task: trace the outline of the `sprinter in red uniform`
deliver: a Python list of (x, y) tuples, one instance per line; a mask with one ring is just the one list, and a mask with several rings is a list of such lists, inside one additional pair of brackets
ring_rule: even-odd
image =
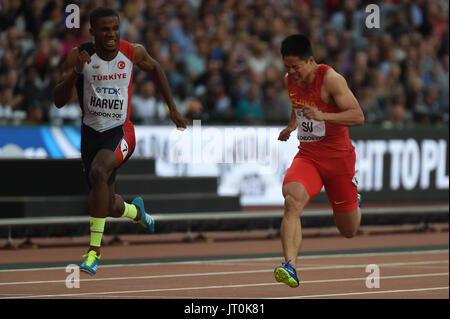
[(296, 128), (299, 142), (299, 150), (285, 176), (282, 191), (285, 200), (284, 207), (284, 215), (281, 226), (281, 238), (285, 261), (274, 270), (275, 279), (292, 287), (298, 287), (299, 281), (295, 270), (302, 239), (300, 216), (305, 206), (324, 188), (333, 209), (335, 222), (341, 234), (348, 238), (354, 237), (361, 222), (361, 213), (360, 209), (361, 199), (357, 191), (357, 179), (355, 175), (355, 150), (349, 138), (348, 126), (364, 125), (364, 116), (358, 102), (348, 87), (345, 79), (328, 65), (315, 63), (309, 39), (302, 35), (290, 35), (281, 43), (281, 52), (287, 73), (285, 78), (292, 104), (292, 111), (289, 123), (279, 136), (279, 141), (286, 141)]

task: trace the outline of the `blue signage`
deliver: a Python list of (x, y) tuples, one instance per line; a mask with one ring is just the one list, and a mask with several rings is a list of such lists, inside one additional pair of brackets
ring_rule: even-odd
[(56, 127), (52, 126), (25, 126), (19, 127), (10, 126), (6, 127), (0, 127), (0, 157), (52, 158), (80, 158), (80, 128), (69, 126)]

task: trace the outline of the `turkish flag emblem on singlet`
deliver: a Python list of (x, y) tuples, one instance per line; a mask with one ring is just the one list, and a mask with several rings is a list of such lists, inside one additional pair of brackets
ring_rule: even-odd
[(117, 65), (119, 69), (124, 69), (125, 67), (125, 62), (123, 61), (119, 61)]

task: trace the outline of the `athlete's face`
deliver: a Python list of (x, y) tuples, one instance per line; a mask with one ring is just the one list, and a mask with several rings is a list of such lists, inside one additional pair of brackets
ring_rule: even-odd
[(308, 76), (314, 68), (314, 61), (311, 56), (308, 60), (304, 60), (296, 56), (284, 56), (283, 59), (286, 70), (291, 79), (297, 82), (301, 82), (306, 81)]
[(95, 27), (90, 29), (91, 35), (94, 35), (96, 45), (108, 52), (114, 52), (119, 49), (120, 33), (120, 27), (118, 18), (114, 16), (110, 16), (108, 17), (103, 17), (98, 19)]

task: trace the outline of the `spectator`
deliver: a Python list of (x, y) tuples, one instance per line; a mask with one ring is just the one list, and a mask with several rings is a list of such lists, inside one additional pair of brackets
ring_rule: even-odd
[(0, 77), (0, 87), (2, 87), (5, 89), (11, 89), (11, 93), (14, 101), (12, 105), (14, 109), (15, 109), (19, 108), (23, 100), (23, 96), (20, 94), (19, 81), (19, 77), (18, 70), (14, 69), (11, 69), (6, 72), (1, 74)]
[(449, 114), (449, 53), (444, 53), (441, 58), (441, 63), (436, 65), (436, 70), (437, 84), (439, 104), (439, 111), (443, 116), (443, 120), (448, 126)]
[[(181, 58), (185, 58), (187, 54), (191, 54), (195, 52), (194, 36), (193, 31), (193, 27), (194, 23), (192, 18), (185, 11), (185, 14), (174, 19), (173, 19), (169, 25), (169, 34), (170, 40), (177, 44), (180, 50), (181, 54)], [(189, 10), (186, 3), (183, 7), (185, 10)]]
[(196, 46), (197, 50), (194, 52), (188, 54), (185, 61), (188, 74), (191, 81), (195, 82), (200, 74), (206, 71), (206, 64), (209, 50), (208, 39), (206, 38), (196, 38)]
[(11, 88), (7, 88), (1, 91), (0, 94), (0, 124), (4, 125), (9, 123), (11, 121), (13, 114), (13, 107), (14, 109), (13, 102), (12, 90)]
[(132, 120), (139, 124), (149, 124), (162, 123), (168, 119), (167, 114), (167, 110), (165, 104), (155, 96), (155, 89), (152, 81), (146, 80), (140, 86), (140, 88), (137, 94), (133, 95), (131, 103), (132, 105)]
[(194, 92), (194, 85), (189, 79), (186, 69), (184, 61), (180, 60), (180, 61), (176, 62), (174, 66), (174, 70), (168, 74), (168, 79), (170, 86), (174, 89), (175, 93), (181, 85), (185, 85), (185, 91), (188, 96), (193, 96)]
[(26, 112), (20, 109), (19, 106), (22, 99), (22, 95), (14, 95), (12, 87), (8, 87), (1, 91), (0, 92), (0, 125), (10, 125), (8, 124), (16, 125), (20, 124), (26, 117)]
[(236, 78), (232, 85), (230, 95), (231, 93), (231, 101), (232, 105), (237, 105), (239, 101), (245, 97), (249, 89), (251, 84), (247, 77), (241, 76), (237, 77)]
[(48, 13), (46, 12), (48, 9), (47, 5), (52, 3), (52, 2), (41, 0), (32, 0), (30, 1), (24, 1), (24, 8), (25, 28), (26, 32), (32, 34), (35, 39), (37, 39), (40, 31), (42, 30), (42, 27), (48, 18)]
[(57, 108), (53, 102), (49, 111), (49, 118), (50, 124), (55, 125), (69, 125), (80, 126), (81, 122), (81, 109), (78, 103), (78, 99), (76, 94), (73, 94), (72, 98), (68, 104), (66, 104), (64, 108)]
[[(143, 43), (152, 55), (165, 68), (172, 91), (176, 92), (182, 83), (186, 84), (183, 102), (188, 101), (185, 112), (192, 117), (206, 119), (211, 123), (234, 123), (239, 105), (249, 104), (248, 95), (255, 85), (265, 87), (265, 83), (273, 83), (278, 92), (285, 89), (278, 77), (286, 72), (278, 49), (282, 39), (293, 33), (304, 33), (311, 39), (317, 62), (329, 64), (347, 77), (352, 90), (359, 100), (369, 123), (380, 124), (391, 119), (393, 113), (401, 115), (399, 104), (403, 105), (406, 116), (413, 114), (415, 123), (448, 123), (448, 1), (398, 1), (380, 2), (380, 29), (369, 29), (365, 27), (367, 1), (348, 0), (342, 1), (334, 0), (320, 1), (312, 0), (279, 1), (267, 0), (245, 1), (236, 0), (144, 1), (97, 0), (91, 1), (21, 0), (23, 1), (0, 1), (0, 79), (14, 70), (23, 80), (12, 88), (14, 104), (26, 111), (30, 123), (45, 123), (52, 119), (47, 113), (49, 109), (48, 93), (54, 82), (53, 69), (59, 66), (72, 48), (90, 39), (88, 14), (94, 8), (102, 5), (111, 6), (120, 12), (122, 38)], [(275, 117), (263, 115), (272, 111), (266, 99), (277, 99), (270, 90), (264, 89), (260, 106), (265, 110), (259, 120), (257, 115), (250, 121), (238, 119), (247, 123), (263, 123), (270, 118), (271, 124), (276, 124)], [(80, 7), (80, 29), (66, 29), (63, 22), (67, 15), (65, 8), (71, 2)], [(135, 89), (145, 86), (146, 79), (135, 73)], [(421, 111), (432, 108), (442, 114), (439, 119)], [(161, 113), (156, 112), (151, 123), (165, 123)], [(26, 76), (35, 78), (30, 87), (24, 85)], [(6, 90), (5, 80), (0, 80), (0, 91)], [(139, 89), (136, 93), (138, 102), (143, 95)], [(8, 96), (12, 89), (8, 86)], [(17, 103), (23, 97), (23, 103)]]
[(400, 96), (396, 96), (392, 98), (392, 103), (389, 108), (388, 112), (388, 116), (386, 120), (381, 124), (385, 128), (398, 128), (400, 129), (406, 126), (409, 126), (412, 120), (412, 115), (410, 111), (405, 108), (404, 102)]
[(27, 117), (26, 122), (29, 124), (38, 124), (44, 121), (48, 120), (47, 115), (48, 110), (50, 105), (49, 97), (45, 95), (45, 88), (39, 79), (38, 70), (36, 66), (31, 66), (26, 68), (25, 73), (25, 78), (21, 88), (21, 93), (24, 97), (22, 105), (22, 109), (27, 112)]
[(264, 123), (271, 125), (282, 123), (288, 123), (291, 113), (291, 108), (290, 101), (286, 98), (288, 95), (284, 90), (280, 92), (278, 89), (276, 84), (272, 82), (265, 82), (262, 87), (263, 93), (262, 105)]
[(227, 95), (229, 94), (231, 82), (231, 77), (228, 71), (222, 67), (223, 61), (219, 59), (212, 57), (208, 57), (206, 64), (206, 68), (204, 72), (198, 76), (195, 82), (195, 86), (200, 86), (198, 85), (206, 86), (215, 79), (221, 83), (217, 84), (223, 85)]
[(194, 101), (198, 101), (200, 103), (198, 99), (197, 98), (190, 95), (189, 92), (188, 83), (186, 82), (180, 82), (178, 85), (174, 95), (174, 101), (177, 106), (178, 111), (184, 116), (186, 116), (191, 105)]
[(261, 84), (264, 80), (263, 76), (266, 69), (270, 62), (271, 57), (267, 48), (267, 43), (259, 41), (252, 45), (251, 55), (250, 56), (248, 62), (249, 69), (251, 78), (256, 82)]
[(239, 101), (237, 107), (237, 111), (238, 121), (243, 124), (248, 124), (252, 125), (257, 124), (261, 124), (263, 119), (263, 111), (261, 103), (260, 94), (260, 88), (258, 84), (252, 84), (247, 93), (246, 96)]
[(186, 113), (186, 117), (189, 121), (191, 124), (193, 120), (198, 120), (205, 121), (209, 120), (207, 111), (205, 112), (201, 101), (205, 98), (206, 94), (206, 90), (204, 86), (200, 86), (196, 88), (195, 93), (195, 99), (189, 102), (187, 110)]
[(225, 90), (225, 86), (223, 84), (219, 84), (215, 86), (215, 102), (213, 111), (211, 113), (211, 120), (218, 122), (225, 123), (232, 123), (235, 119), (235, 112), (232, 106), (230, 97), (226, 94)]
[(439, 110), (439, 103), (437, 100), (437, 96), (438, 90), (431, 87), (427, 87), (424, 91), (422, 98), (418, 99), (417, 103), (414, 106), (414, 115), (418, 123), (425, 124), (437, 124), (442, 123), (443, 119), (442, 115)]
[(17, 19), (21, 12), (21, 2), (19, 1), (2, 1), (1, 3), (0, 14), (0, 32), (7, 30), (11, 27), (15, 25), (17, 21)]
[(204, 88), (205, 92), (202, 96), (200, 100), (203, 107), (204, 111), (208, 113), (206, 117), (210, 120), (220, 122), (225, 121), (229, 121), (232, 116), (232, 112), (230, 103), (231, 101), (229, 97), (225, 95), (225, 91), (223, 83), (219, 73), (218, 72), (214, 72), (210, 75), (208, 83), (205, 85), (200, 85), (196, 88)]

